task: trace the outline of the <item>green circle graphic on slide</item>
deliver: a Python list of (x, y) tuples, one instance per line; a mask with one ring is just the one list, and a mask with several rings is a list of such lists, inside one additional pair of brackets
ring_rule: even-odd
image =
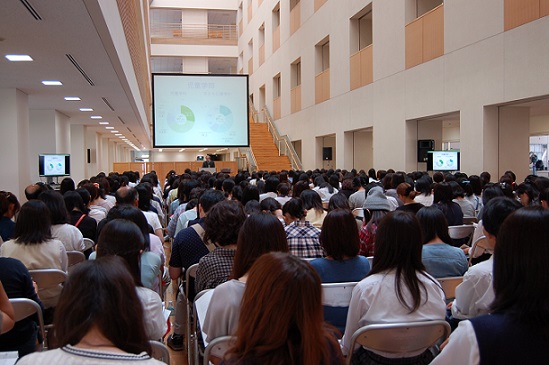
[(170, 128), (176, 132), (183, 133), (187, 132), (193, 128), (195, 121), (195, 116), (193, 112), (188, 106), (182, 105), (180, 114), (168, 114), (168, 124)]
[(227, 107), (223, 105), (218, 106), (220, 107), (214, 107), (208, 115), (208, 120), (209, 126), (213, 131), (223, 133), (221, 132), (226, 132), (230, 130), (232, 126), (233, 122), (233, 118), (232, 111)]

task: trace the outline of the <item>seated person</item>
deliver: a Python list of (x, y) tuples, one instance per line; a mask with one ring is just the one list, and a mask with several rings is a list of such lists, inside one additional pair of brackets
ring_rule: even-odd
[(150, 357), (151, 347), (145, 330), (144, 319), (149, 320), (141, 305), (135, 305), (139, 300), (133, 279), (121, 257), (111, 256), (79, 264), (72, 273), (65, 285), (54, 320), (55, 338), (60, 348), (31, 354), (19, 359), (18, 364), (28, 365), (45, 364), (106, 364), (137, 363), (145, 365), (165, 364)]
[[(249, 270), (257, 258), (265, 253), (275, 251), (288, 252), (286, 237), (283, 226), (274, 215), (267, 213), (258, 213), (247, 217), (238, 235), (237, 248), (230, 280), (216, 287), (211, 298), (205, 320), (201, 328), (207, 335), (207, 341), (210, 342), (217, 337), (234, 334), (239, 319), (241, 299), (245, 289)], [(266, 236), (265, 232), (270, 232)]]
[[(10, 298), (28, 298), (38, 303), (43, 311), (43, 306), (35, 290), (31, 276), (26, 267), (18, 260), (11, 258), (0, 258), (0, 281), (3, 285), (7, 295)], [(34, 315), (16, 322), (14, 328), (8, 332), (0, 335), (0, 351), (18, 351), (19, 358), (36, 350), (38, 333), (38, 316)]]
[(324, 252), (319, 242), (320, 230), (312, 225), (306, 218), (306, 211), (300, 198), (293, 198), (283, 205), (283, 213), (286, 224), (285, 229), (290, 253), (301, 258), (319, 258), (324, 256)]
[[(470, 267), (463, 277), (463, 281), (456, 289), (456, 297), (451, 306), (452, 317), (456, 319), (467, 319), (489, 313), (490, 306), (494, 298), (494, 294), (492, 282), (493, 262), (493, 254), (489, 259)], [(486, 244), (492, 251), (495, 247), (499, 230), (505, 218), (517, 209), (521, 208), (521, 204), (517, 201), (504, 197), (499, 197), (490, 200), (484, 208), (483, 219), (484, 234), (486, 237)]]
[[(320, 236), (320, 242), (326, 253), (326, 257), (313, 260), (310, 263), (317, 271), (323, 283), (356, 282), (361, 280), (367, 275), (370, 270), (370, 264), (366, 257), (358, 255), (359, 249), (359, 245), (358, 228), (356, 224), (356, 220), (350, 211), (342, 209), (335, 209), (329, 213), (324, 220)], [(345, 324), (347, 316), (348, 307), (334, 307), (324, 306), (324, 312), (325, 320), (336, 327), (343, 334), (345, 331)]]
[(7, 241), (13, 237), (13, 233), (15, 228), (15, 223), (13, 219), (18, 212), (20, 208), (20, 204), (18, 201), (16, 196), (9, 192), (0, 191), (0, 237), (3, 241)]
[(417, 214), (423, 233), (423, 238), (422, 261), (425, 266), (428, 273), (436, 278), (457, 276), (461, 276), (468, 270), (468, 262), (466, 256), (460, 248), (451, 246), (452, 241), (448, 233), (448, 225), (445, 217), (442, 211), (433, 206), (420, 209)]
[(236, 251), (238, 234), (240, 229), (246, 218), (246, 215), (241, 204), (237, 201), (227, 200), (214, 205), (208, 214), (205, 220), (205, 227), (204, 242), (210, 241), (215, 245), (215, 249), (200, 259), (196, 275), (195, 288), (197, 293), (205, 289), (211, 289), (228, 280), (231, 272)]

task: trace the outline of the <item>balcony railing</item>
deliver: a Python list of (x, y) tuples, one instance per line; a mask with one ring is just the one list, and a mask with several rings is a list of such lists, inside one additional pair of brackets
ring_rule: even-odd
[(166, 23), (156, 23), (151, 26), (151, 38), (160, 38), (211, 39), (238, 41), (238, 34), (237, 25), (196, 24)]

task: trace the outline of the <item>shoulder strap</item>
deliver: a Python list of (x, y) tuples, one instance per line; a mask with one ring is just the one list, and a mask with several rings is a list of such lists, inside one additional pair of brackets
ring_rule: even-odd
[(78, 227), (78, 226), (84, 218), (86, 215), (87, 214), (83, 214), (75, 224), (74, 226), (77, 227)]
[(209, 251), (210, 252), (214, 251), (215, 247), (215, 245), (209, 241), (207, 242), (204, 241), (204, 237), (205, 231), (203, 227), (198, 223), (196, 223), (191, 226), (199, 236), (206, 247)]

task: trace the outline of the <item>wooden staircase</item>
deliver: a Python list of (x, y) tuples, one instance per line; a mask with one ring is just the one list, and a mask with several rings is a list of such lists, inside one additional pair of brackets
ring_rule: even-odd
[(269, 171), (291, 170), (291, 164), (288, 156), (283, 155), (279, 156), (279, 151), (268, 128), (268, 123), (258, 123), (250, 122), (250, 147), (255, 157), (258, 170)]

